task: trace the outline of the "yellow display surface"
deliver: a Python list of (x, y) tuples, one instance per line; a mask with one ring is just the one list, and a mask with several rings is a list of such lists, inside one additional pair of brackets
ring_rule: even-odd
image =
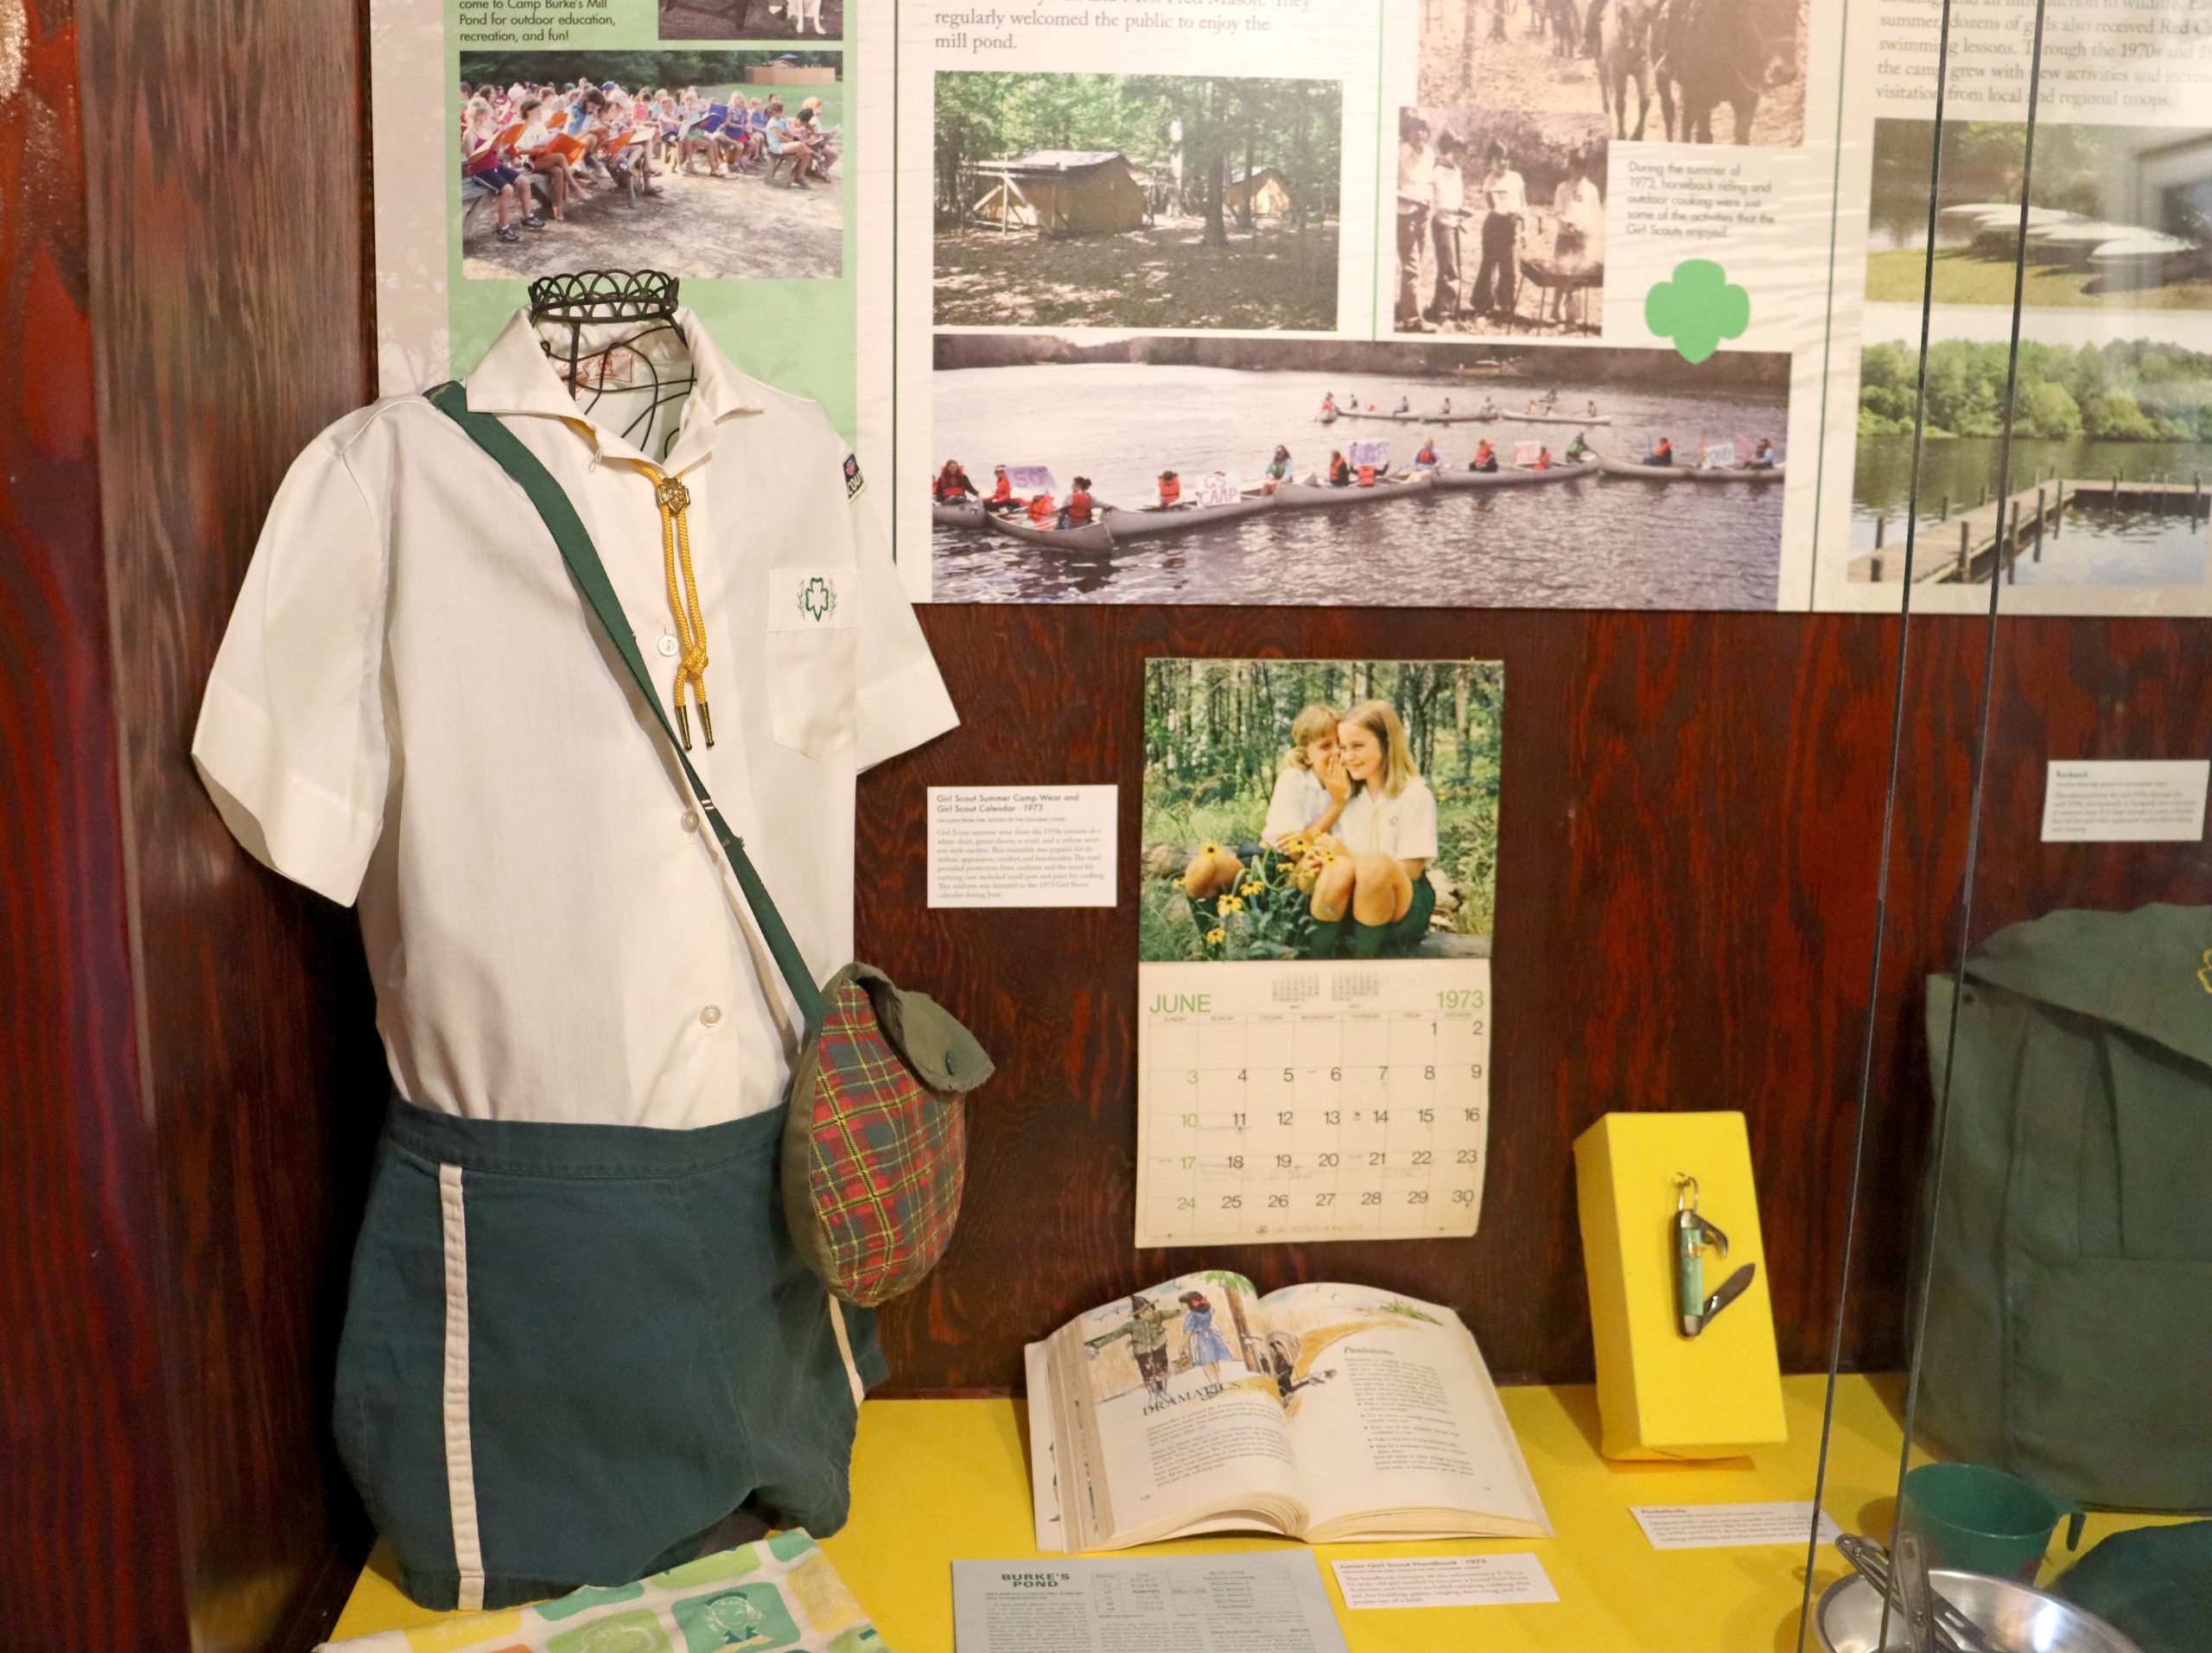
[[(1506, 1388), (1501, 1396), (1558, 1533), (1551, 1541), (1462, 1541), (1313, 1547), (1353, 1653), (1423, 1653), (1478, 1646), (1488, 1653), (1644, 1653), (1661, 1649), (1743, 1653), (1794, 1649), (1804, 1555), (1797, 1546), (1656, 1552), (1629, 1512), (1635, 1504), (1809, 1500), (1812, 1491), (1823, 1381), (1808, 1376), (1783, 1379), (1790, 1443), (1746, 1459), (1697, 1463), (1611, 1462), (1599, 1456), (1594, 1391), (1586, 1386)], [(1014, 1401), (871, 1401), (864, 1407), (854, 1468), (854, 1520), (823, 1546), (895, 1653), (953, 1653), (950, 1561), (1035, 1557), (1021, 1408)], [(1330, 1560), (1521, 1551), (1535, 1552), (1560, 1593), (1556, 1605), (1344, 1612)], [(1897, 1378), (1840, 1380), (1826, 1509), (1844, 1527), (1886, 1534), (1897, 1464)], [(433, 1623), (440, 1617), (408, 1603), (391, 1580), (389, 1554), (378, 1547), (334, 1632), (340, 1637)], [(1118, 1554), (1178, 1554), (1298, 1546), (1262, 1538), (1214, 1538), (1154, 1546)], [(2083, 1546), (2139, 1521), (2093, 1515)], [(1821, 1550), (1815, 1593), (1845, 1570), (1840, 1556)]]
[[(1608, 1457), (1637, 1459), (1728, 1458), (1783, 1441), (1786, 1431), (1777, 1351), (1746, 1128), (1741, 1113), (1607, 1113), (1574, 1142), (1578, 1203), (1592, 1310), (1604, 1452)], [(1750, 1287), (1693, 1338), (1680, 1332), (1672, 1230), (1681, 1175), (1697, 1179), (1699, 1211), (1726, 1233), (1731, 1245), (1726, 1258), (1706, 1252), (1703, 1284), (1708, 1294), (1745, 1263), (1758, 1269)]]

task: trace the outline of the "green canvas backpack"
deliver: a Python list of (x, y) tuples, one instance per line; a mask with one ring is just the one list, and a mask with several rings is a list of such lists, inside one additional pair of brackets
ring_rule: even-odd
[(2126, 914), (2066, 910), (2002, 930), (1969, 954), (1962, 981), (1931, 976), (1927, 1014), (1935, 1096), (1950, 1095), (1941, 1151), (1929, 1164), (1931, 1260), (1918, 1415), (1931, 1441), (1947, 1453), (2009, 1469), (2054, 1494), (2112, 1507), (2171, 1511), (2212, 1510), (2212, 909), (2159, 905)]

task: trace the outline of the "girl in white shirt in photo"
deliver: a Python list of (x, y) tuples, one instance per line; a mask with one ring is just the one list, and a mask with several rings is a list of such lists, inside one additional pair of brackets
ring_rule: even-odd
[(1351, 783), (1337, 753), (1338, 715), (1332, 707), (1312, 703), (1300, 709), (1291, 728), (1292, 745), (1274, 788), (1260, 839), (1266, 849), (1281, 853), (1286, 840), (1299, 833), (1313, 837), (1334, 829), (1351, 794)]
[(1314, 922), (1311, 956), (1370, 957), (1411, 951), (1425, 936), (1435, 906), (1435, 889), (1425, 874), (1439, 851), (1435, 797), (1419, 775), (1402, 722), (1389, 703), (1371, 700), (1353, 707), (1338, 726), (1338, 757), (1353, 785), (1332, 830), (1343, 853), (1324, 867), (1315, 882), (1310, 907)]

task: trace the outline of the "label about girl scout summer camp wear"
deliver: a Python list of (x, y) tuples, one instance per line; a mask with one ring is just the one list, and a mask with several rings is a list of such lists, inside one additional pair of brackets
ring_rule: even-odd
[(1504, 673), (1497, 663), (1155, 659), (1147, 663), (1140, 905), (1137, 1243), (1142, 1246), (1471, 1236), (1478, 1230), (1486, 1152), (1494, 891)]
[(1028, 908), (1112, 907), (1117, 900), (1116, 856), (1118, 787), (1110, 784), (1052, 787), (1004, 786), (928, 788), (928, 905), (933, 908)]

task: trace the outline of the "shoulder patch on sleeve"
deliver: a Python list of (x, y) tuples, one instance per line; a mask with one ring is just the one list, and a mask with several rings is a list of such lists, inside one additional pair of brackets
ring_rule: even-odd
[(849, 499), (856, 496), (865, 486), (855, 455), (849, 452), (843, 461), (842, 466), (846, 488)]

